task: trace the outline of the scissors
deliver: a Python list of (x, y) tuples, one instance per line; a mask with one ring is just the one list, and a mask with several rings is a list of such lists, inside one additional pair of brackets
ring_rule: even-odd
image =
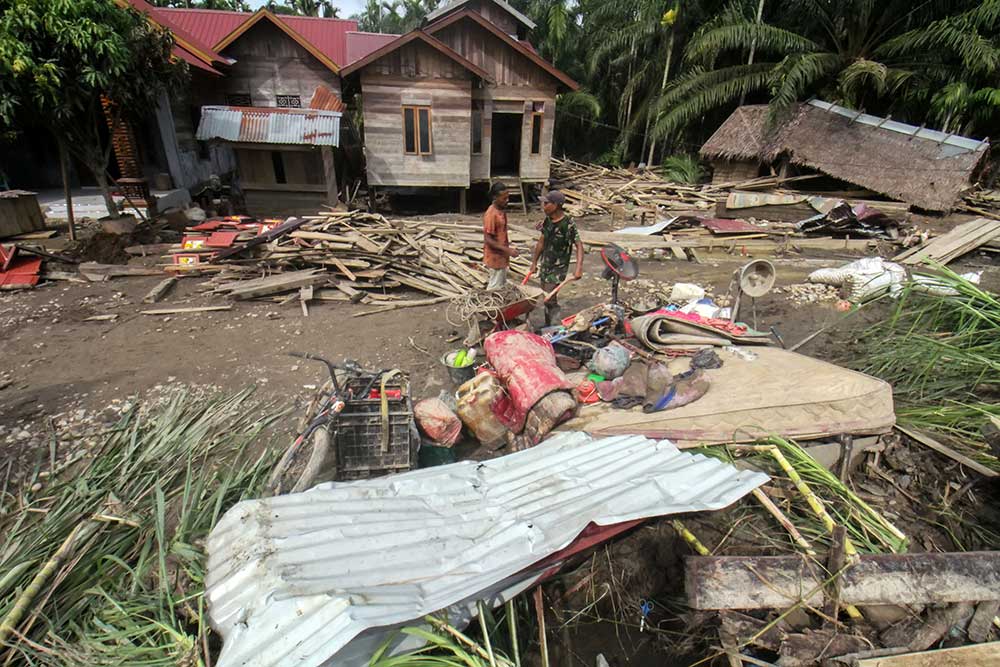
[(644, 599), (639, 601), (641, 615), (640, 626), (640, 632), (643, 632), (645, 628), (647, 618), (653, 609), (653, 603)]

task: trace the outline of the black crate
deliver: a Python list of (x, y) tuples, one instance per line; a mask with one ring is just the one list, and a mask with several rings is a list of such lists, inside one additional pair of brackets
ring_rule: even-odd
[[(416, 467), (419, 444), (419, 435), (416, 428), (408, 384), (390, 382), (386, 387), (387, 391), (402, 390), (402, 399), (388, 399), (389, 425), (389, 439), (384, 449), (382, 445), (381, 400), (364, 398), (347, 401), (344, 409), (338, 417), (336, 427), (337, 479), (347, 480), (368, 478), (396, 472), (404, 472)], [(359, 393), (365, 383), (357, 384), (352, 381), (347, 387)]]

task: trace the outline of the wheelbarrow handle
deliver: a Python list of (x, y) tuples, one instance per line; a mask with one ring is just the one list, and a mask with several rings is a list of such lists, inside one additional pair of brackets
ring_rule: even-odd
[(521, 283), (522, 286), (527, 285), (529, 279), (533, 276), (534, 272), (535, 271), (529, 271), (525, 276)]
[(563, 281), (544, 297), (543, 303), (546, 303), (552, 298), (564, 287), (569, 283), (574, 281), (577, 279), (572, 276), (567, 278)]

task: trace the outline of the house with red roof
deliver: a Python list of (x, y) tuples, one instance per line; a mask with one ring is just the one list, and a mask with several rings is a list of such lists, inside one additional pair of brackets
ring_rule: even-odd
[[(154, 7), (145, 0), (115, 0), (131, 6), (174, 35), (173, 57), (190, 65), (187, 89), (162, 99), (143, 122), (111, 127), (118, 181), (132, 198), (150, 200), (148, 184), (194, 190), (215, 176), (233, 183), (251, 214), (269, 216), (315, 212), (322, 204), (339, 201), (338, 183), (366, 172), (370, 197), (377, 189), (444, 188), (459, 192), (462, 208), (467, 190), (474, 184), (504, 179), (525, 199), (524, 188), (548, 180), (557, 95), (578, 85), (539, 55), (526, 39), (534, 23), (503, 0), (452, 0), (428, 16), (422, 27), (403, 36), (360, 32), (356, 21), (272, 14), (264, 8), (253, 13)], [(341, 139), (359, 132), (346, 132), (345, 99), (361, 112), (363, 155), (348, 171)]]
[(376, 189), (445, 188), (459, 191), (459, 207), (464, 210), (466, 192), (473, 184), (499, 180), (507, 183), (525, 204), (526, 190), (548, 181), (557, 95), (578, 88), (578, 84), (539, 55), (525, 38), (535, 23), (502, 0), (455, 0), (430, 13), (421, 28), (392, 40), (340, 69), (348, 96), (359, 92), (369, 195)]

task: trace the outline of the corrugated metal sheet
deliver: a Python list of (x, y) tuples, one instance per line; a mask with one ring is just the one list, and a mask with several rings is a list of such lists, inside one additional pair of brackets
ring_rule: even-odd
[(363, 58), (395, 40), (400, 35), (379, 33), (359, 32), (348, 32), (346, 35), (346, 66)]
[(917, 138), (937, 142), (942, 148), (942, 157), (948, 157), (971, 151), (976, 152), (987, 149), (989, 142), (982, 141), (957, 135), (911, 125), (863, 113), (847, 108), (819, 100), (812, 100), (808, 103), (814, 107), (849, 118), (854, 122), (879, 128)]
[[(356, 20), (292, 16), (277, 14), (277, 18), (295, 31), (340, 67), (347, 64), (347, 32), (358, 31), (358, 24)], [(199, 39), (203, 42), (214, 46), (248, 20), (253, 17), (254, 13), (216, 10), (162, 8), (157, 12), (167, 15), (179, 26)]]
[[(455, 0), (448, 4), (427, 14), (426, 21), (434, 21), (468, 4), (470, 0)], [(507, 11), (530, 30), (535, 28), (536, 24), (532, 20), (509, 4), (504, 0), (491, 0)]]
[(373, 647), (397, 624), (412, 623), (428, 613), (447, 608), (454, 618), (468, 618), (475, 600), (487, 597), (496, 604), (533, 584), (552, 563), (546, 560), (576, 540), (590, 526), (607, 526), (674, 513), (722, 509), (768, 480), (764, 474), (739, 470), (716, 459), (680, 451), (667, 441), (656, 442), (639, 436), (622, 436), (595, 440), (583, 433), (562, 433), (531, 449), (484, 462), (469, 461), (371, 480), (320, 485), (306, 493), (242, 502), (226, 513), (209, 537), (206, 586), (211, 622), (226, 640), (217, 667), (363, 666)]
[(257, 108), (218, 106), (203, 106), (201, 118), (196, 137), (201, 140), (221, 139), (233, 142), (279, 144), (297, 144), (339, 147), (340, 121), (342, 114), (334, 111), (307, 109)]
[(212, 48), (216, 42), (204, 40), (186, 30), (184, 26), (173, 21), (174, 15), (163, 8), (153, 6), (145, 0), (126, 0), (129, 4), (139, 11), (148, 15), (158, 24), (172, 32), (176, 41), (172, 51), (174, 55), (194, 66), (217, 75), (221, 74), (211, 66), (214, 62), (228, 63), (229, 59), (215, 52)]

